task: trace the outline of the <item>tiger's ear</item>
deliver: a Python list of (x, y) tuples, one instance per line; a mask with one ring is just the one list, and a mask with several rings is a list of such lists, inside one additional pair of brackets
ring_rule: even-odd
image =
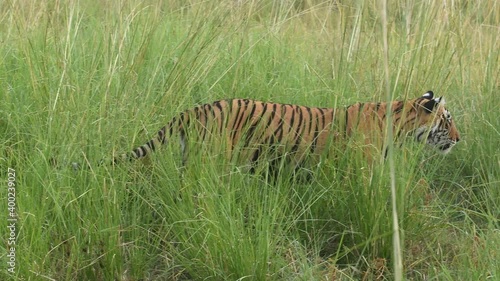
[(430, 99), (430, 100), (425, 102), (423, 105), (424, 109), (429, 113), (431, 113), (436, 106), (440, 104), (444, 105), (445, 102), (443, 97), (441, 97), (434, 99)]
[(423, 98), (431, 100), (433, 99), (434, 93), (432, 91), (428, 91), (421, 97)]
[(442, 105), (445, 105), (445, 101), (444, 97), (440, 97), (437, 99), (435, 100)]

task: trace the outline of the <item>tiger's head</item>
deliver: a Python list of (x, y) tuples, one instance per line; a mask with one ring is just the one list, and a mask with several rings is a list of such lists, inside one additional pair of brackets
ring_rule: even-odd
[(414, 134), (418, 142), (419, 141), (424, 142), (434, 147), (443, 154), (447, 154), (451, 149), (459, 140), (460, 136), (450, 113), (445, 107), (445, 101), (443, 97), (435, 98), (432, 91), (427, 91), (422, 97), (415, 99), (413, 107), (416, 112), (416, 116), (417, 122)]

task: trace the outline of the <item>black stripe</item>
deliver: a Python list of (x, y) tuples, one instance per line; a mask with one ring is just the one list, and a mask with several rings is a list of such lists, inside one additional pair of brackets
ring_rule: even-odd
[(232, 126), (230, 130), (230, 136), (232, 148), (234, 148), (234, 139), (236, 135), (237, 130), (236, 129), (237, 120), (240, 115), (241, 107), (241, 101), (239, 98), (237, 101), (236, 99), (237, 105), (237, 109), (236, 113), (234, 117), (234, 121)]
[(158, 133), (158, 140), (162, 145), (165, 144), (167, 139), (165, 135), (166, 131), (166, 126), (162, 127)]
[(296, 106), (295, 109), (298, 113), (299, 115), (298, 126), (296, 131), (295, 132), (295, 143), (291, 150), (291, 153), (293, 153), (297, 151), (299, 147), (301, 140), (301, 135), (304, 123), (303, 120), (303, 114), (300, 106)]
[(243, 99), (245, 100), (241, 100), (245, 103), (244, 104), (242, 107), (243, 111), (238, 113), (240, 114), (236, 126), (233, 126), (233, 130), (232, 139), (234, 143), (235, 139), (237, 132), (243, 133), (244, 126), (245, 126), (248, 120), (248, 115), (247, 118), (244, 122), (243, 120), (245, 116), (246, 111), (247, 112), (249, 101), (248, 99)]
[(261, 152), (261, 148), (259, 147), (254, 153), (252, 157), (251, 162), (254, 163), (258, 160), (259, 157)]
[[(246, 127), (246, 125), (251, 118), (252, 118), (255, 113), (255, 112), (257, 105), (254, 101), (252, 104), (252, 108), (243, 125), (242, 126), (242, 130), (244, 125)], [(247, 145), (248, 137), (248, 133), (251, 129), (249, 127), (248, 130), (246, 133), (246, 137), (245, 146)], [(254, 125), (255, 122), (251, 124), (251, 126)], [(247, 128), (243, 128), (246, 130)]]
[(210, 104), (206, 104), (204, 105), (203, 106), (203, 111), (205, 119), (205, 121), (204, 125), (207, 126), (210, 121), (209, 120), (210, 115), (213, 115), (213, 111), (211, 111), (211, 106)]
[(239, 118), (238, 123), (236, 127), (237, 128), (240, 130), (243, 128), (244, 123), (242, 123), (248, 108), (248, 100), (243, 100), (244, 103), (243, 108), (243, 112), (241, 112)]
[(142, 146), (138, 147), (133, 150), (134, 155), (132, 156), (135, 158), (141, 158), (145, 156), (146, 155), (146, 151), (144, 147)]
[(359, 107), (358, 108), (358, 117), (356, 127), (353, 129), (358, 130), (360, 122), (362, 121), (361, 119), (361, 115), (362, 115), (365, 104), (366, 103), (358, 103)]
[[(259, 118), (255, 118), (254, 122), (250, 125), (246, 134), (245, 144), (244, 147), (248, 147), (253, 137), (255, 131), (266, 112), (268, 107), (263, 105), (263, 109), (261, 114), (260, 114)], [(252, 114), (253, 116), (254, 112), (252, 109)], [(257, 106), (255, 102), (255, 107)]]
[(195, 117), (197, 121), (201, 121), (200, 116), (201, 118), (201, 115), (200, 110), (201, 110), (200, 106), (196, 106), (194, 109), (195, 115)]
[(277, 104), (272, 104), (272, 108), (273, 110), (271, 111), (270, 120), (269, 118), (268, 122), (266, 126), (266, 129), (269, 128), (270, 125), (274, 119), (274, 118), (276, 114), (276, 112)]
[(147, 143), (146, 144), (153, 152), (155, 149), (154, 141), (153, 139), (151, 140)]
[(420, 137), (429, 130), (424, 130), (419, 134), (417, 136), (417, 140), (420, 141)]
[(295, 120), (295, 111), (292, 105), (290, 105), (291, 115), (289, 125), (289, 129), (287, 133), (287, 135), (290, 134), (290, 133), (293, 129), (294, 124)]
[(405, 122), (402, 127), (406, 127), (406, 125), (410, 122), (414, 121), (414, 120), (418, 118), (415, 116), (413, 118), (407, 119), (406, 118)]
[(216, 114), (215, 116), (215, 111), (213, 107), (213, 105), (207, 104), (207, 108), (208, 107), (210, 112), (212, 116), (212, 118), (214, 118), (215, 120)]
[[(181, 113), (180, 117), (178, 121), (177, 127), (180, 128), (186, 126), (190, 125), (189, 124), (189, 119), (190, 119), (188, 115), (188, 111), (184, 111), (186, 112)], [(187, 125), (185, 122), (186, 116), (187, 118)]]
[(281, 105), (281, 116), (279, 117), (280, 119), (277, 129), (273, 132), (273, 135), (276, 136), (277, 140), (280, 141), (282, 140), (283, 131), (284, 117), (284, 111), (286, 111), (286, 105)]
[(173, 134), (173, 128), (176, 122), (176, 117), (174, 117), (169, 123), (169, 136), (172, 136)]
[(238, 122), (237, 122), (240, 115), (240, 112), (242, 108), (241, 104), (241, 100), (237, 100), (237, 108), (236, 113), (234, 117), (234, 121), (231, 129), (232, 134), (235, 130), (236, 126)]
[(207, 104), (203, 105), (204, 122), (201, 121), (203, 120), (200, 120), (202, 133), (201, 136), (201, 141), (204, 142), (208, 131), (211, 129), (209, 123), (210, 123), (209, 116), (209, 112), (212, 112), (212, 117), (213, 115), (213, 111), (211, 105)]
[[(404, 106), (404, 102), (400, 101), (399, 101), (397, 106), (396, 107), (393, 112), (394, 115), (398, 114), (403, 110)], [(404, 115), (401, 115), (393, 119), (396, 120), (393, 122), (398, 122), (401, 118)]]
[(346, 139), (348, 136), (348, 128), (349, 114), (349, 110), (348, 112), (349, 108), (353, 105), (349, 105), (351, 106), (346, 107), (345, 112), (345, 122), (344, 135)]
[(395, 114), (396, 114), (402, 111), (404, 107), (404, 102), (402, 101), (398, 101), (398, 103), (396, 107), (393, 112)]
[[(278, 104), (274, 103), (272, 105), (272, 109), (270, 116), (261, 136), (263, 136), (265, 137), (266, 134), (270, 128), (270, 126), (276, 115), (276, 111), (277, 105)], [(265, 138), (263, 139), (262, 143), (270, 143), (274, 142), (273, 134), (271, 133), (272, 134), (268, 137), (270, 138)], [(267, 106), (271, 106), (271, 105), (269, 105)]]
[(223, 109), (220, 103), (220, 101), (215, 101), (213, 104), (213, 106), (217, 107), (221, 112)]
[(252, 104), (252, 108), (249, 115), (247, 117), (247, 122), (252, 118), (255, 112), (257, 105), (254, 101)]
[[(212, 104), (219, 110), (220, 116), (220, 124), (218, 124), (219, 126), (219, 134), (222, 134), (223, 129), (225, 120), (224, 119), (224, 111), (222, 106), (220, 102), (221, 101), (217, 101)], [(215, 115), (215, 108), (214, 110), (214, 117)]]
[(255, 173), (255, 167), (258, 160), (261, 152), (261, 148), (259, 147), (254, 153), (251, 160), (252, 167), (250, 169), (250, 173), (253, 174)]
[(256, 108), (257, 106), (255, 102), (252, 102), (250, 113), (247, 116), (241, 125), (242, 134), (244, 129), (245, 131), (247, 128), (247, 124), (251, 119), (255, 113)]
[(316, 109), (320, 112), (320, 114), (322, 123), (320, 127), (324, 127), (326, 122), (325, 117), (325, 115), (323, 109), (319, 108)]
[(276, 143), (274, 135), (271, 135), (268, 139), (263, 142), (265, 143), (269, 143), (267, 144), (271, 145)]
[(308, 130), (307, 135), (310, 135), (311, 134), (312, 126), (313, 118), (312, 114), (313, 115), (311, 111), (311, 108), (307, 107), (305, 107), (307, 112), (309, 116), (309, 126)]
[[(315, 117), (316, 121), (316, 125), (314, 130), (313, 141), (310, 148), (311, 153), (314, 153), (315, 149), (316, 150), (320, 126), (319, 125), (319, 116), (317, 116)], [(318, 110), (319, 110), (321, 111), (322, 110), (318, 108)]]
[[(243, 100), (243, 101), (245, 104), (243, 108), (243, 112), (241, 112), (236, 128), (238, 128), (238, 130), (242, 130), (244, 126), (248, 120), (248, 116), (247, 115), (247, 120), (243, 121), (243, 120), (245, 116), (246, 111), (247, 113), (248, 105), (249, 101), (247, 100)], [(254, 108), (251, 110), (253, 111), (256, 109)]]

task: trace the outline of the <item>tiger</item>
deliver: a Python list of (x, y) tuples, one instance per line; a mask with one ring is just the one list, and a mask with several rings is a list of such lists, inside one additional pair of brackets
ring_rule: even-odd
[[(257, 163), (261, 157), (268, 157), (270, 149), (277, 155), (286, 155), (293, 164), (300, 165), (307, 155), (321, 155), (356, 135), (361, 136), (364, 146), (375, 146), (382, 150), (386, 149), (387, 145), (384, 141), (388, 109), (392, 114), (392, 125), (394, 138), (409, 137), (435, 148), (442, 154), (446, 154), (460, 141), (460, 136), (450, 113), (445, 107), (445, 99), (441, 97), (435, 98), (433, 91), (428, 91), (420, 97), (404, 101), (381, 102), (357, 103), (341, 108), (310, 107), (298, 105), (267, 102), (249, 99), (230, 99), (220, 100), (194, 107), (177, 115), (161, 128), (153, 138), (129, 152), (113, 158), (112, 164), (144, 158), (154, 151), (170, 142), (174, 137), (179, 139), (183, 165), (187, 163), (189, 147), (191, 143), (202, 143), (217, 146), (222, 143), (227, 159), (238, 157), (253, 164)], [(337, 147), (337, 153), (341, 153), (343, 148)]]

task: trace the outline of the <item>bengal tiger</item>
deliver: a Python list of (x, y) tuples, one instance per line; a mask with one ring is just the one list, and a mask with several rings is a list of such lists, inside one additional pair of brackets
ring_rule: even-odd
[(200, 105), (185, 111), (172, 118), (151, 140), (127, 153), (113, 159), (113, 164), (123, 161), (143, 158), (167, 143), (174, 137), (179, 139), (184, 165), (187, 160), (189, 144), (200, 143), (222, 147), (227, 159), (239, 158), (254, 164), (262, 158), (268, 157), (270, 149), (277, 155), (285, 156), (295, 165), (300, 165), (307, 155), (320, 155), (326, 153), (336, 147), (337, 153), (342, 151), (341, 144), (355, 135), (361, 136), (364, 146), (372, 146), (383, 152), (385, 145), (384, 141), (388, 106), (392, 113), (392, 125), (395, 138), (410, 136), (418, 141), (426, 143), (444, 154), (448, 153), (459, 140), (460, 136), (450, 113), (445, 107), (444, 97), (434, 98), (433, 91), (428, 91), (420, 97), (405, 101), (356, 103), (343, 108), (325, 108), (266, 102), (248, 99), (232, 99), (216, 101), (212, 103)]

